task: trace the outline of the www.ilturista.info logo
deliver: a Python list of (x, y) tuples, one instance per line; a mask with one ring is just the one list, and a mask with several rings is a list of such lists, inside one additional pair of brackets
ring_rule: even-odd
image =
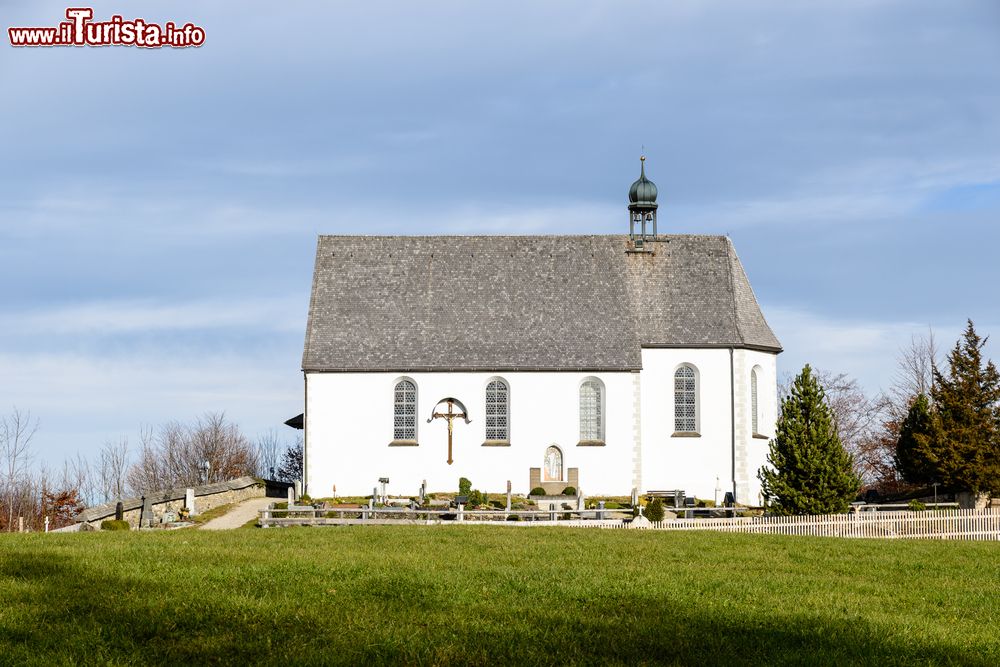
[(205, 42), (206, 34), (203, 28), (190, 23), (178, 27), (173, 21), (162, 25), (147, 22), (140, 18), (125, 20), (121, 15), (113, 15), (109, 21), (92, 21), (94, 13), (92, 8), (68, 8), (65, 13), (67, 20), (54, 27), (11, 27), (7, 29), (11, 46), (20, 47), (92, 46), (133, 46), (147, 48), (174, 48), (199, 47)]

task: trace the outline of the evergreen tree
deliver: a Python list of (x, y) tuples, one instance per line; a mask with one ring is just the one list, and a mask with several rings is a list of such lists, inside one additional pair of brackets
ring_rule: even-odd
[(780, 514), (828, 514), (846, 511), (861, 485), (860, 477), (853, 471), (853, 460), (841, 443), (823, 390), (814, 376), (811, 367), (807, 364), (794, 380), (789, 396), (783, 399), (775, 437), (769, 444), (768, 466), (762, 467), (758, 473), (763, 489), (763, 494), (773, 512)]
[(946, 489), (955, 492), (967, 491), (976, 494), (984, 493), (994, 496), (1000, 495), (1000, 375), (991, 360), (983, 364), (982, 349), (986, 342), (976, 332), (970, 319), (965, 332), (948, 356), (949, 371), (947, 376), (934, 368), (934, 383), (931, 390), (937, 424), (931, 443), (931, 458), (941, 482)]
[(931, 411), (929, 400), (925, 394), (920, 393), (912, 400), (906, 417), (900, 424), (894, 459), (896, 467), (906, 482), (913, 484), (930, 484), (938, 480), (937, 467), (937, 455), (934, 448), (939, 439), (937, 421)]
[(284, 453), (279, 467), (277, 473), (278, 480), (286, 482), (291, 482), (302, 480), (303, 476), (303, 467), (304, 449), (302, 441), (298, 440), (295, 444), (288, 447)]

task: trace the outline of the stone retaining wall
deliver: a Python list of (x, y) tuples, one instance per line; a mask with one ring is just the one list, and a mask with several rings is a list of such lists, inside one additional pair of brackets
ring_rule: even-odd
[[(195, 509), (197, 513), (202, 513), (219, 506), (265, 496), (265, 488), (262, 483), (252, 477), (243, 477), (237, 479), (193, 487), (195, 498)], [(165, 513), (171, 512), (176, 516), (185, 505), (186, 487), (149, 492), (146, 497), (151, 500), (154, 524), (159, 522)], [(77, 523), (86, 524), (93, 528), (99, 529), (104, 520), (114, 520), (116, 503), (109, 503), (86, 510), (76, 517)], [(139, 526), (142, 509), (142, 497), (123, 500), (123, 517), (133, 529)]]

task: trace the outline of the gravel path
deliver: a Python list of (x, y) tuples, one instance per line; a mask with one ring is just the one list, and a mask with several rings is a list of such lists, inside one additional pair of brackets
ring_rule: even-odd
[(274, 499), (266, 498), (254, 498), (241, 503), (225, 514), (209, 521), (201, 526), (201, 530), (225, 530), (239, 528), (258, 515), (259, 510), (266, 508)]

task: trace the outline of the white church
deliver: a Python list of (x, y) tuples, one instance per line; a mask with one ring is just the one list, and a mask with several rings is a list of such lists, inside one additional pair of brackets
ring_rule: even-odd
[(389, 494), (416, 495), (425, 480), (427, 491), (455, 491), (462, 476), (482, 491), (526, 493), (539, 486), (554, 494), (571, 485), (587, 495), (625, 495), (662, 490), (684, 490), (688, 496), (722, 500), (727, 491), (741, 504), (759, 505), (758, 468), (763, 465), (776, 422), (776, 358), (782, 347), (764, 318), (729, 237), (661, 234), (657, 229), (657, 187), (646, 177), (643, 163), (640, 178), (629, 188), (629, 234), (549, 236), (320, 236), (318, 243), (302, 366), (305, 382), (305, 491), (314, 496), (369, 494), (385, 478)]

